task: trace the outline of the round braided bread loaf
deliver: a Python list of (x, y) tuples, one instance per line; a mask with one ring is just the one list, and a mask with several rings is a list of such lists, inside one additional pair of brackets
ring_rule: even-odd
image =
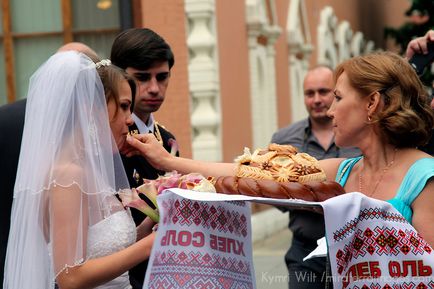
[(319, 164), (318, 160), (305, 153), (298, 153), (296, 148), (290, 145), (285, 145), (271, 144), (265, 149), (258, 149), (252, 154), (248, 148), (244, 148), (244, 154), (238, 157), (235, 162), (239, 165), (235, 176), (225, 176), (215, 179), (215, 185), (216, 191), (227, 194), (239, 194), (258, 197), (263, 197), (285, 199), (299, 199), (307, 201), (323, 201), (329, 198), (345, 193), (344, 189), (338, 183), (331, 181), (326, 181), (326, 176)]
[(242, 178), (231, 176), (224, 176), (216, 179), (214, 185), (217, 192), (228, 194), (238, 194), (256, 197), (262, 197), (282, 199), (299, 199), (309, 201), (319, 202), (345, 193), (343, 187), (337, 183), (332, 181), (311, 181), (306, 183), (292, 182), (279, 182), (272, 180), (258, 180), (250, 178)]

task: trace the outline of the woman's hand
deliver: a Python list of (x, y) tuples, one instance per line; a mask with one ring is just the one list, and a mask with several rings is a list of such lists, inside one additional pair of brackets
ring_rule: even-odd
[(122, 148), (121, 153), (129, 157), (136, 155), (140, 155), (146, 158), (151, 165), (155, 168), (165, 171), (169, 170), (166, 164), (170, 163), (171, 159), (174, 158), (157, 140), (153, 134), (138, 134), (131, 136), (127, 136), (127, 144)]
[(434, 30), (429, 30), (424, 36), (416, 38), (410, 41), (407, 47), (406, 52), (406, 58), (409, 59), (415, 54), (424, 54), (428, 53), (427, 43), (430, 42), (434, 42)]
[(122, 154), (128, 157), (131, 157), (135, 155), (141, 155), (140, 151), (135, 147), (130, 145), (130, 144), (127, 140), (130, 138), (136, 138), (141, 139), (142, 137), (143, 136), (147, 134), (137, 134), (135, 135), (128, 135), (126, 138), (126, 140), (123, 147), (119, 149), (121, 154)]

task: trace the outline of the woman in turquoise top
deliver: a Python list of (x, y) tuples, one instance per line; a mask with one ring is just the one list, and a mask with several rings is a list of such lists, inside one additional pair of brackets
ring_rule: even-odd
[[(428, 142), (434, 121), (433, 114), (428, 103), (427, 93), (415, 72), (405, 59), (393, 53), (383, 52), (352, 58), (339, 65), (336, 70), (335, 99), (328, 113), (333, 120), (336, 144), (341, 147), (358, 147), (362, 153), (362, 157), (346, 162), (342, 159), (327, 159), (320, 162), (329, 180), (338, 180), (348, 192), (359, 191), (370, 197), (390, 201), (414, 226), (430, 244), (434, 244), (434, 231), (431, 224), (434, 223), (434, 211), (431, 207), (434, 202), (434, 183), (430, 180), (434, 173), (434, 161), (429, 155), (415, 148)], [(130, 137), (126, 141), (139, 151), (157, 168), (168, 171), (175, 170), (182, 173), (195, 172), (213, 176), (234, 175), (237, 167), (233, 164), (203, 162), (172, 156), (160, 148), (152, 136), (142, 135), (137, 137), (142, 141)], [(352, 167), (344, 165), (349, 162)]]
[(353, 58), (344, 62), (337, 67), (335, 73), (335, 99), (328, 113), (333, 120), (336, 144), (343, 147), (352, 146), (358, 147), (362, 153), (361, 157), (350, 159), (331, 159), (320, 162), (330, 180), (336, 180), (349, 192), (357, 191), (371, 197), (390, 202), (422, 235), (430, 244), (434, 244), (434, 231), (431, 225), (434, 221), (434, 211), (431, 206), (434, 202), (434, 182), (430, 180), (434, 175), (434, 158), (416, 148), (428, 142), (433, 124), (433, 113), (429, 105), (426, 91), (413, 69), (404, 58), (389, 52), (383, 52)]

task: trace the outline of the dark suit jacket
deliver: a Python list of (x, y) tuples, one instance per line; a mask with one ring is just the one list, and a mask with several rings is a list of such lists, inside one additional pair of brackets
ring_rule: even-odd
[[(159, 171), (150, 165), (144, 157), (138, 156), (134, 156), (130, 158), (123, 157), (123, 162), (128, 179), (131, 187), (137, 187), (144, 183), (141, 179), (156, 179), (159, 175), (164, 175), (165, 171)], [(129, 271), (130, 281), (133, 289), (142, 289), (148, 262), (144, 261)], [(159, 125), (159, 129), (163, 143), (164, 148), (168, 151), (170, 151), (171, 147), (168, 143), (170, 138), (175, 139), (175, 137), (168, 131)], [(141, 212), (132, 208), (131, 211), (136, 225), (138, 225), (145, 219), (145, 215)], [(133, 177), (134, 169), (141, 176), (138, 179)], [(137, 130), (137, 126), (135, 124), (130, 127), (130, 131)], [(178, 151), (176, 155), (180, 155)]]
[(1, 242), (0, 255), (1, 259), (0, 270), (0, 284), (3, 284), (4, 268), (6, 250), (10, 225), (10, 219), (13, 196), (13, 192), (15, 181), (21, 144), (25, 114), (26, 100), (21, 100), (11, 104), (5, 105), (0, 107), (0, 199), (0, 220), (1, 224), (0, 229), (0, 238)]

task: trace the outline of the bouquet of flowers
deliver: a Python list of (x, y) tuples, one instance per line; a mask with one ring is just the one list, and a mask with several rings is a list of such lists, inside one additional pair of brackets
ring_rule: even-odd
[[(214, 185), (212, 183), (212, 178), (206, 178), (200, 174), (194, 173), (183, 175), (175, 171), (173, 171), (154, 180), (149, 180), (145, 179), (143, 185), (133, 189), (120, 192), (119, 195), (124, 206), (137, 209), (150, 217), (153, 221), (158, 223), (159, 219), (157, 200), (157, 196), (167, 189), (172, 188), (178, 188), (206, 192), (216, 192)], [(140, 196), (140, 193), (150, 200), (156, 209), (151, 206), (144, 200)]]

